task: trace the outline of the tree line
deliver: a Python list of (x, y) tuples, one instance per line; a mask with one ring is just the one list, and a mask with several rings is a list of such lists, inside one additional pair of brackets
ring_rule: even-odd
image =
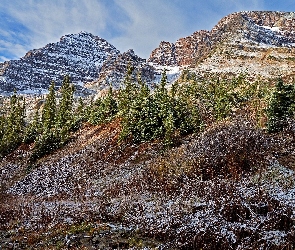
[[(137, 143), (155, 140), (160, 140), (165, 147), (173, 146), (181, 136), (193, 133), (197, 133), (210, 124), (223, 119), (227, 119), (234, 115), (237, 110), (249, 105), (260, 111), (255, 113), (257, 120), (263, 115), (267, 118), (266, 129), (269, 133), (282, 131), (288, 118), (293, 116), (295, 104), (295, 90), (294, 85), (286, 84), (280, 78), (273, 89), (268, 83), (254, 82), (247, 81), (244, 75), (228, 79), (209, 77), (202, 79), (198, 79), (195, 74), (185, 70), (179, 79), (168, 88), (166, 71), (163, 72), (161, 82), (152, 90), (139, 76), (134, 80), (131, 67), (129, 68), (122, 86), (119, 90), (114, 90), (110, 87), (107, 94), (86, 105), (81, 98), (78, 105), (74, 105), (74, 86), (70, 83), (70, 78), (66, 76), (59, 91), (62, 97), (57, 101), (55, 86), (52, 82), (42, 110), (36, 110), (34, 117), (30, 122), (25, 122), (26, 106), (25, 99), (15, 93), (10, 98), (9, 111), (0, 117), (0, 157), (4, 157), (22, 144), (34, 144), (30, 159), (33, 163), (39, 158), (65, 145), (70, 139), (71, 133), (76, 130), (85, 122), (95, 125), (108, 123), (115, 119), (119, 119), (121, 124), (121, 130), (119, 138), (119, 143), (123, 141), (131, 141)], [(261, 101), (265, 101), (266, 106), (261, 108)]]

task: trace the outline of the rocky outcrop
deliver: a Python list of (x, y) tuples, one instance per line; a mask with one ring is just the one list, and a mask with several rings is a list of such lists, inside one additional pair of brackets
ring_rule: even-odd
[(189, 65), (193, 63), (195, 59), (201, 57), (210, 50), (211, 46), (211, 40), (210, 42), (209, 31), (199, 31), (194, 33), (190, 36), (183, 38), (179, 39), (175, 44), (163, 41), (160, 43), (159, 47), (153, 50), (148, 60), (148, 62), (155, 64), (169, 66), (178, 66)]
[(177, 65), (175, 53), (175, 44), (168, 42), (162, 41), (157, 49), (153, 50), (148, 61), (159, 65), (166, 65), (175, 66)]
[(154, 80), (155, 76), (155, 68), (147, 63), (145, 59), (143, 59), (136, 55), (132, 49), (128, 50), (128, 51), (118, 55), (111, 56), (106, 60), (102, 66), (99, 77), (97, 80), (87, 84), (87, 87), (95, 89), (100, 90), (110, 85), (115, 88), (119, 88), (123, 82), (127, 71), (129, 67), (133, 68), (133, 77), (136, 78), (139, 74), (144, 82), (150, 83)]

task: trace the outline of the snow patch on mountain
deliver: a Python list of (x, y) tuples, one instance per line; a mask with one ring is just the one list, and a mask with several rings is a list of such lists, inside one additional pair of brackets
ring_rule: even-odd
[(166, 72), (168, 85), (172, 84), (174, 82), (178, 79), (181, 74), (182, 70), (181, 67), (177, 66), (166, 66), (150, 63), (150, 65), (154, 67), (156, 69), (155, 72), (155, 78), (154, 83), (159, 84), (161, 81), (163, 72), (165, 71)]

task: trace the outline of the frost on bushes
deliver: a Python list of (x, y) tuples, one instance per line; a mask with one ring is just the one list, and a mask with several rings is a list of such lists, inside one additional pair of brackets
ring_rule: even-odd
[(170, 151), (164, 156), (158, 157), (151, 165), (150, 171), (157, 180), (165, 180), (172, 183), (172, 179), (180, 181), (181, 178), (197, 176), (203, 180), (207, 180), (218, 176), (235, 178), (247, 173), (263, 168), (267, 164), (269, 141), (263, 131), (255, 128), (245, 121), (236, 121), (234, 122), (224, 122), (212, 127), (203, 133), (198, 137), (194, 138), (190, 143)]
[[(275, 134), (268, 134), (245, 119), (249, 114), (240, 117), (234, 114), (235, 110), (247, 105), (261, 97), (257, 85), (249, 86), (241, 78), (239, 82), (213, 82), (203, 85), (195, 83), (191, 86), (184, 84), (180, 86), (173, 85), (170, 92), (160, 87), (153, 92), (143, 83), (132, 85), (118, 93), (112, 92), (92, 105), (80, 110), (79, 123), (90, 118), (95, 125), (86, 124), (78, 131), (74, 132), (72, 139), (57, 152), (41, 160), (33, 168), (26, 172), (26, 160), (31, 154), (31, 149), (24, 147), (22, 153), (19, 148), (15, 153), (16, 157), (6, 157), (0, 164), (0, 179), (4, 180), (6, 194), (15, 199), (6, 199), (11, 203), (0, 205), (0, 223), (5, 230), (14, 229), (20, 240), (37, 233), (41, 235), (30, 247), (55, 247), (54, 233), (65, 225), (80, 226), (84, 223), (95, 225), (91, 233), (87, 232), (60, 231), (58, 238), (64, 248), (69, 247), (64, 243), (73, 238), (76, 247), (82, 249), (87, 238), (93, 248), (99, 249), (95, 242), (99, 241), (104, 233), (108, 239), (112, 238), (110, 231), (99, 232), (102, 222), (106, 222), (121, 230), (127, 228), (134, 235), (157, 242), (158, 249), (273, 249), (294, 248), (295, 237), (294, 224), (294, 172), (282, 166), (276, 165), (274, 157), (278, 151), (288, 157), (295, 152), (293, 144), (294, 134), (294, 122), (288, 120), (288, 130)], [(35, 139), (35, 151), (40, 145), (46, 152), (61, 146), (60, 137), (54, 133), (55, 124), (43, 135), (42, 140)], [(125, 136), (131, 140), (117, 142), (123, 125)], [(163, 149), (163, 144), (169, 144), (178, 135), (178, 144)], [(58, 124), (65, 124), (64, 120), (60, 115)], [(224, 100), (231, 100), (229, 106), (223, 105)], [(32, 126), (32, 136), (39, 129)], [(41, 242), (44, 238), (53, 240), (49, 242)], [(221, 86), (223, 90), (215, 90), (216, 86)], [(161, 84), (165, 85), (165, 77)], [(36, 114), (36, 121), (40, 118)]]

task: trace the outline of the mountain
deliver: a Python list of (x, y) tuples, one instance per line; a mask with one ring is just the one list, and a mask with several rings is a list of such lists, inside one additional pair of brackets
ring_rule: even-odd
[(72, 81), (77, 84), (88, 82), (97, 79), (103, 64), (108, 57), (118, 55), (119, 51), (112, 45), (103, 39), (86, 32), (81, 32), (77, 34), (72, 34), (61, 37), (59, 42), (55, 43), (51, 43), (42, 48), (30, 51), (22, 58), (18, 60), (13, 60), (0, 64), (0, 87), (2, 91), (12, 92), (14, 88), (20, 92), (39, 92), (47, 89), (51, 81), (55, 81), (57, 86), (61, 85), (62, 80), (65, 75), (70, 75)]
[[(162, 42), (148, 60), (140, 58), (131, 50), (121, 53), (104, 40), (85, 32), (63, 37), (60, 42), (30, 52), (22, 59), (4, 63), (1, 67), (2, 80), (25, 91), (40, 90), (48, 84), (44, 76), (53, 77), (60, 85), (62, 70), (68, 69), (75, 83), (98, 91), (111, 85), (118, 88), (129, 66), (134, 67), (134, 78), (140, 73), (146, 82), (158, 82), (164, 69), (168, 70), (169, 82), (179, 78), (179, 82), (167, 92), (163, 83), (155, 92), (132, 85), (118, 93), (110, 91), (105, 98), (86, 98), (77, 100), (70, 95), (69, 86), (65, 85), (60, 99), (35, 96), (0, 98), (1, 107), (0, 126), (0, 249), (219, 249), (295, 249), (295, 85), (285, 83), (282, 79), (275, 81), (254, 81), (245, 77), (234, 78), (230, 76), (248, 68), (250, 74), (262, 74), (266, 77), (271, 76), (271, 69), (283, 70), (288, 66), (292, 75), (293, 49), (293, 14), (280, 12), (240, 12), (225, 17), (210, 31), (199, 31), (186, 38), (179, 39), (176, 43)], [(209, 72), (227, 74), (221, 77), (194, 78)], [(32, 119), (24, 113), (29, 106)], [(31, 84), (23, 84), (22, 79), (29, 79)], [(21, 75), (10, 65), (17, 65)], [(45, 58), (50, 58), (51, 62), (41, 61)], [(43, 83), (40, 88), (34, 81)]]
[(246, 71), (253, 76), (261, 75), (267, 77), (273, 77), (279, 74), (293, 76), (295, 72), (295, 35), (294, 31), (295, 25), (295, 13), (291, 12), (250, 11), (248, 12), (239, 12), (231, 14), (221, 19), (216, 26), (213, 27), (211, 31), (198, 31), (187, 37), (179, 39), (175, 43), (161, 42), (159, 46), (151, 54), (148, 61), (154, 64), (172, 66), (190, 67), (200, 74), (208, 72), (217, 73), (237, 73)]
[(29, 51), (22, 59), (5, 62), (0, 64), (0, 92), (5, 93), (10, 93), (15, 89), (21, 93), (38, 93), (46, 91), (51, 81), (55, 81), (58, 87), (61, 83), (64, 75), (68, 74), (79, 90), (87, 90), (82, 86), (98, 91), (110, 85), (118, 88), (125, 78), (127, 67), (131, 65), (134, 69), (134, 78), (140, 73), (144, 81), (150, 84), (159, 82), (163, 69), (167, 69), (168, 81), (173, 82), (178, 78), (182, 69), (189, 67), (193, 71), (202, 76), (208, 73), (219, 74), (237, 74), (246, 72), (252, 77), (261, 76), (267, 78), (281, 75), (291, 77), (295, 76), (295, 14), (291, 12), (250, 11), (233, 13), (223, 18), (209, 31), (203, 30), (194, 32), (192, 35), (179, 39), (174, 43), (162, 41), (158, 47), (152, 51), (150, 56), (147, 60), (137, 56), (132, 49), (126, 52), (122, 53), (105, 40), (86, 32), (62, 36), (59, 42), (49, 44), (42, 48)]

